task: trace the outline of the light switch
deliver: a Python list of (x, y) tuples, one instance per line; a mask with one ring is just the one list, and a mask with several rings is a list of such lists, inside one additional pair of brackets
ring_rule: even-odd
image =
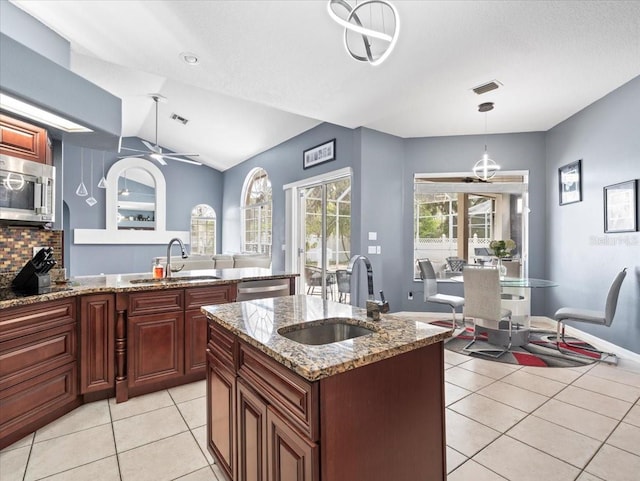
[(377, 254), (381, 254), (381, 246), (377, 245), (379, 246), (376, 246), (376, 252)]
[(377, 232), (368, 232), (368, 240), (377, 240)]
[(368, 245), (368, 254), (376, 254), (376, 246), (374, 246), (370, 245), (369, 247)]

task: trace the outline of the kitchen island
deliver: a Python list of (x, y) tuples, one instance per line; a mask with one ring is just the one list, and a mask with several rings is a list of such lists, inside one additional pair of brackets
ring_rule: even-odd
[[(311, 481), (405, 481), (446, 479), (445, 445), (443, 341), (450, 336), (449, 330), (384, 314), (377, 323), (367, 318), (364, 309), (302, 295), (202, 307), (208, 319), (207, 368), (207, 445), (230, 480)], [(300, 332), (325, 332), (330, 325), (338, 325), (331, 332), (353, 337), (330, 343), (315, 334), (300, 336)]]
[(115, 396), (118, 403), (130, 397), (152, 392), (205, 378), (207, 322), (200, 306), (234, 302), (238, 297), (294, 294), (297, 275), (258, 268), (180, 271), (170, 279), (154, 279), (148, 273), (76, 277), (35, 294), (14, 292), (10, 287), (0, 289), (0, 449), (85, 403)]

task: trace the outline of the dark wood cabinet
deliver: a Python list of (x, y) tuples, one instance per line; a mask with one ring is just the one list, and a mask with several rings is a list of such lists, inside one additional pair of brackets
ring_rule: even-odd
[(115, 296), (111, 294), (80, 296), (80, 321), (79, 325), (80, 347), (80, 394), (93, 393), (106, 390), (112, 390), (115, 386)]
[(50, 144), (47, 131), (43, 128), (0, 114), (0, 154), (3, 154), (24, 159), (47, 164), (52, 165), (52, 157)]
[(267, 444), (267, 463), (268, 481), (308, 481), (319, 480), (318, 446), (300, 434), (278, 414), (276, 410), (269, 406), (267, 410), (268, 439)]
[(267, 403), (247, 385), (242, 380), (237, 379), (237, 457), (238, 461), (237, 476), (237, 481), (267, 481)]
[(78, 391), (76, 317), (76, 299), (42, 302), (27, 306), (0, 310), (0, 449), (8, 445), (78, 406), (80, 402)]
[(235, 373), (229, 369), (212, 354), (207, 353), (207, 397), (209, 401), (207, 405), (207, 443), (210, 450), (229, 479), (234, 479), (235, 469), (235, 406), (236, 388)]
[[(208, 367), (209, 450), (222, 464), (236, 467), (224, 470), (230, 481), (349, 481), (356, 480), (379, 481), (412, 481), (417, 479), (446, 480), (444, 401), (444, 358), (442, 341), (312, 382), (306, 380), (214, 322), (209, 320)], [(229, 406), (235, 384), (236, 412)], [(233, 458), (233, 437), (232, 426), (235, 426), (236, 454)]]
[(133, 395), (137, 388), (152, 384), (160, 384), (164, 382), (180, 378), (184, 375), (184, 315), (181, 311), (129, 317), (127, 332), (129, 351), (127, 371), (129, 390)]

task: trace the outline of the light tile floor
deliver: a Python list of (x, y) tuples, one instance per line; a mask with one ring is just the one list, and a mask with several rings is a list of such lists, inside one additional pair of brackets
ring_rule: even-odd
[[(522, 367), (469, 357), (445, 351), (447, 467), (449, 481), (534, 481), (612, 481), (637, 480), (640, 467), (640, 364), (621, 359), (617, 367), (599, 364), (578, 368), (542, 368)], [(0, 452), (0, 480), (5, 481), (53, 480), (58, 481), (142, 481), (146, 480), (223, 481), (223, 477), (206, 448), (205, 385), (202, 381), (134, 398), (118, 405), (111, 399), (85, 405)]]

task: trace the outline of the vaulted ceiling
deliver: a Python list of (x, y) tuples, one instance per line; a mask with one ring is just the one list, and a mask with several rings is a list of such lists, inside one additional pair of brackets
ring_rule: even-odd
[[(11, 0), (15, 4), (71, 42), (71, 70), (123, 99), (123, 135), (155, 141), (155, 110), (149, 93), (161, 93), (169, 102), (160, 105), (159, 144), (174, 151), (200, 152), (203, 163), (223, 171), (325, 121), (351, 128), (363, 126), (402, 137), (444, 136), (485, 133), (489, 133), (545, 131), (640, 74), (640, 1), (392, 1), (398, 10), (401, 28), (395, 50), (383, 64), (376, 67), (350, 59), (343, 47), (343, 29), (328, 16), (326, 0), (279, 1), (127, 0), (83, 1)], [(503, 87), (479, 96), (470, 89), (495, 78)], [(193, 52), (201, 59), (197, 66), (188, 66), (181, 58), (181, 52)], [(478, 112), (478, 103), (493, 101), (497, 108), (485, 115)], [(168, 117), (174, 113), (189, 120), (185, 126)]]

